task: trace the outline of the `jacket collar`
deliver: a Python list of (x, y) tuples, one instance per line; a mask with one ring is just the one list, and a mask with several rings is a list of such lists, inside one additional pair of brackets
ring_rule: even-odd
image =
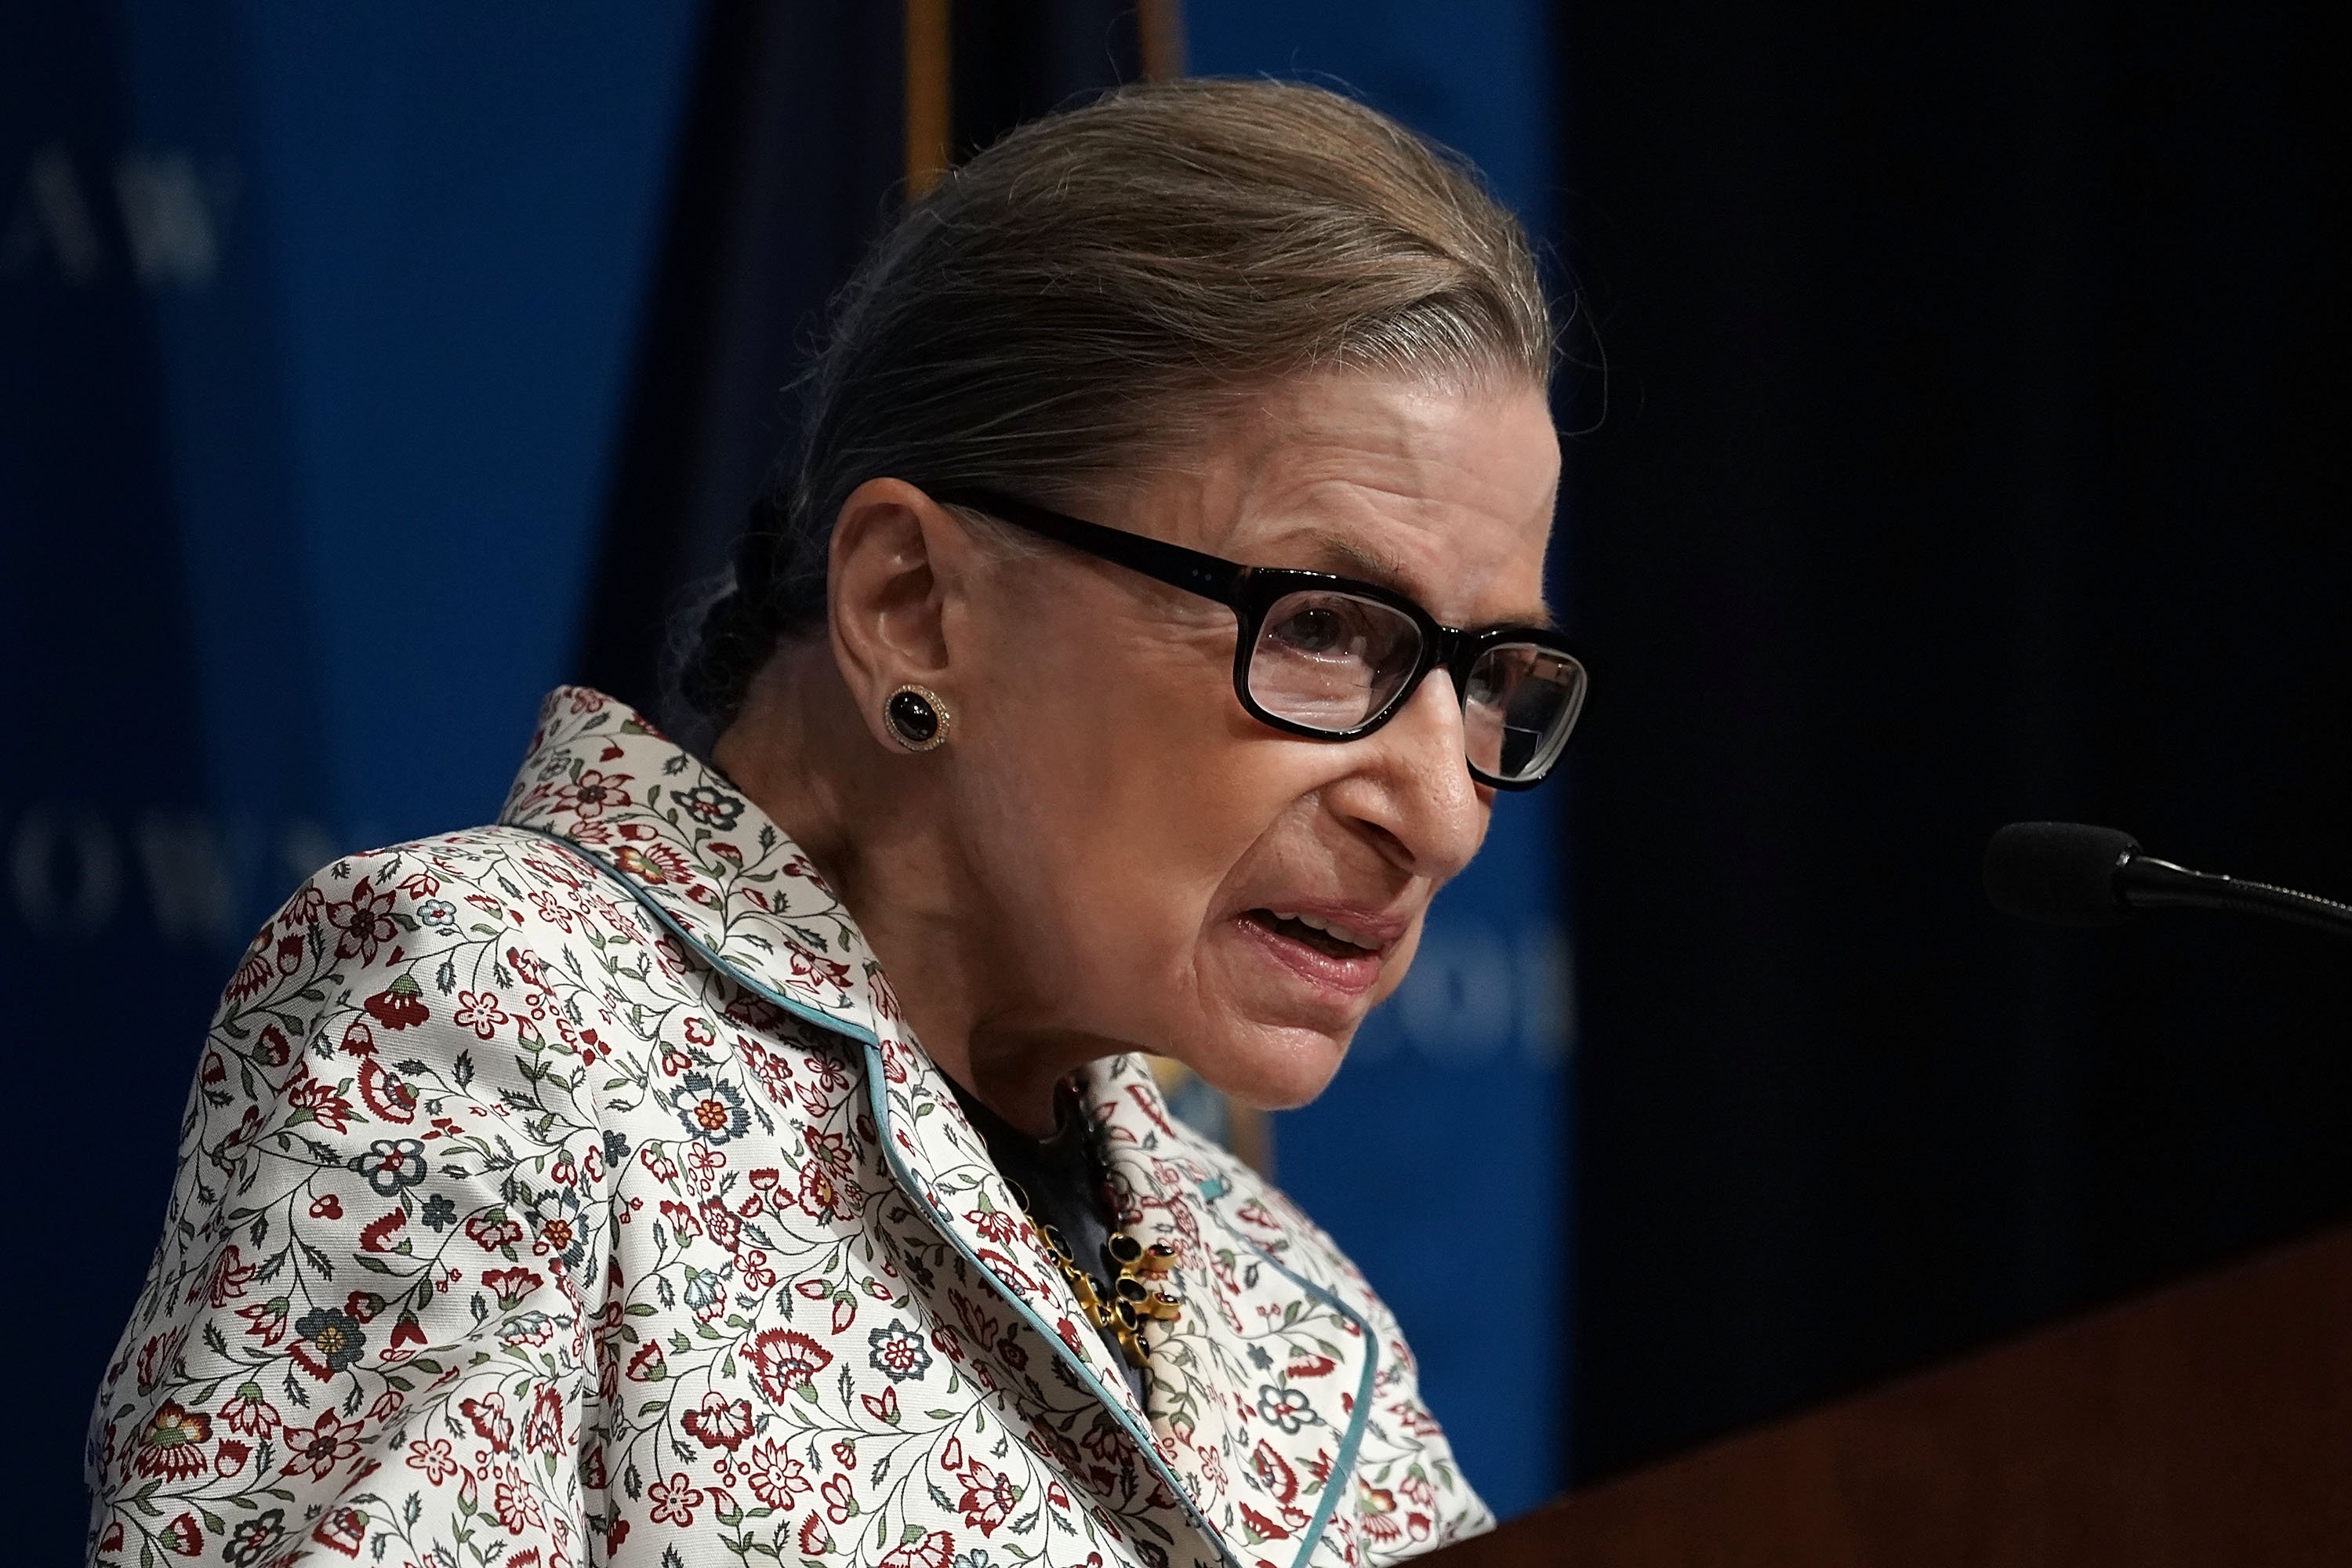
[(876, 1123), (898, 1180), (1052, 1338), (1060, 1342), (1125, 1416), (1142, 1424), (1125, 1378), (1083, 1316), (1033, 1230), (991, 1217), (1021, 1214), (941, 1071), (916, 1044), (879, 965), (839, 897), (782, 830), (720, 773), (671, 741), (629, 707), (585, 688), (560, 688), (551, 694), (499, 820), (566, 841), (609, 870), (679, 939), (747, 990), (792, 1014), (858, 1040), (873, 1056), (869, 1076)]
[(715, 963), (787, 1010), (872, 1043), (897, 1011), (871, 951), (836, 893), (788, 837), (722, 774), (677, 745), (626, 705), (585, 688), (562, 687), (551, 693), (499, 820), (565, 840), (610, 870), (667, 925)]
[[(1260, 1205), (1223, 1204), (1226, 1184), (1177, 1130), (1154, 1079), (1139, 1057), (1114, 1058), (1090, 1068), (1083, 1085), (1103, 1135), (1122, 1224), (1145, 1243), (1167, 1242), (1180, 1259), (1170, 1282), (1188, 1305), (1176, 1324), (1149, 1327), (1154, 1365), (1149, 1410), (1139, 1408), (1112, 1352), (1087, 1323), (1033, 1226), (1006, 1220), (1022, 1214), (941, 1072), (902, 1024), (894, 993), (845, 906), (791, 839), (726, 777), (669, 740), (628, 707), (593, 690), (567, 686), (551, 692), (499, 821), (567, 842), (607, 869), (676, 937), (755, 996), (865, 1046), (873, 1120), (897, 1181), (974, 1267), (983, 1269), (1108, 1409), (1230, 1563), (1239, 1542), (1260, 1562), (1277, 1552), (1304, 1564), (1348, 1479), (1377, 1359), (1368, 1326), (1321, 1282), (1294, 1273), (1278, 1226)], [(1267, 1459), (1245, 1408), (1228, 1405), (1227, 1388), (1254, 1385), (1274, 1340), (1318, 1330), (1318, 1342), (1347, 1358), (1348, 1415), (1288, 1446), (1326, 1480), (1312, 1514), (1283, 1497), (1286, 1461)], [(1245, 1322), (1234, 1301), (1245, 1295), (1256, 1322)]]

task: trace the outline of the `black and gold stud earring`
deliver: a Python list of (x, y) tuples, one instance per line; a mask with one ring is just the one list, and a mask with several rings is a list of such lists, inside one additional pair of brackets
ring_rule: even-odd
[(893, 738), (910, 752), (928, 752), (945, 742), (951, 722), (950, 711), (938, 694), (919, 685), (906, 684), (893, 691), (884, 704), (884, 721)]

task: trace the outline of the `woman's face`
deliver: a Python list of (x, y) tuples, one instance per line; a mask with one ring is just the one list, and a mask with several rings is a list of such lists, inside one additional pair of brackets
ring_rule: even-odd
[[(1320, 742), (1277, 732), (1246, 715), (1233, 691), (1234, 612), (1117, 566), (1058, 549), (997, 558), (972, 575), (950, 624), (957, 691), (951, 807), (976, 885), (990, 890), (995, 1008), (975, 1029), (1048, 1033), (1171, 1057), (1244, 1101), (1275, 1108), (1305, 1102), (1328, 1084), (1364, 1015), (1403, 977), (1433, 893), (1472, 858), (1486, 830), (1492, 795), (1466, 771), (1459, 696), (1446, 672), (1434, 670), (1386, 726), (1352, 742)], [(1560, 460), (1545, 401), (1533, 388), (1470, 395), (1357, 374), (1287, 383), (1228, 426), (1221, 442), (1131, 496), (1091, 509), (1092, 520), (1253, 564), (1315, 569), (1391, 584), (1453, 626), (1545, 621), (1541, 581)]]

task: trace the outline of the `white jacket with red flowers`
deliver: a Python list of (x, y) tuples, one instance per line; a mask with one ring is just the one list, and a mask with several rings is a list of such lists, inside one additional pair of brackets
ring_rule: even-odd
[(1382, 1563), (1479, 1530), (1489, 1521), (1416, 1394), (1412, 1363), (1390, 1315), (1328, 1238), (1249, 1170), (1174, 1121), (1137, 1058), (1097, 1063), (1085, 1079), (1127, 1228), (1175, 1249), (1179, 1320), (1148, 1326), (1150, 1400), (1139, 1407), (933, 1065), (901, 1025), (890, 988), (840, 903), (787, 837), (723, 779), (606, 697), (570, 688), (553, 693), (499, 825), (349, 858), (313, 878), (265, 929), (229, 984), (197, 1071), (162, 1247), (98, 1400), (88, 1457), (96, 1560), (465, 1565), (877, 1563), (889, 1568)]

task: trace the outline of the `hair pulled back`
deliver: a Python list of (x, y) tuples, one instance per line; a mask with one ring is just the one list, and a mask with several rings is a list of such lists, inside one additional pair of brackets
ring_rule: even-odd
[(681, 695), (721, 728), (734, 718), (754, 677), (782, 642), (824, 626), (827, 563), (835, 517), (859, 483), (890, 476), (929, 489), (982, 485), (1064, 507), (1202, 437), (1221, 403), (1295, 373), (1356, 367), (1473, 384), (1549, 382), (1554, 344), (1549, 314), (1525, 233), (1465, 165), (1387, 118), (1329, 89), (1266, 80), (1194, 79), (1128, 88), (1014, 131), (950, 174), (896, 219), (836, 300), (828, 336), (808, 376), (799, 443), (738, 541), (730, 584), (707, 609), (680, 675)]

